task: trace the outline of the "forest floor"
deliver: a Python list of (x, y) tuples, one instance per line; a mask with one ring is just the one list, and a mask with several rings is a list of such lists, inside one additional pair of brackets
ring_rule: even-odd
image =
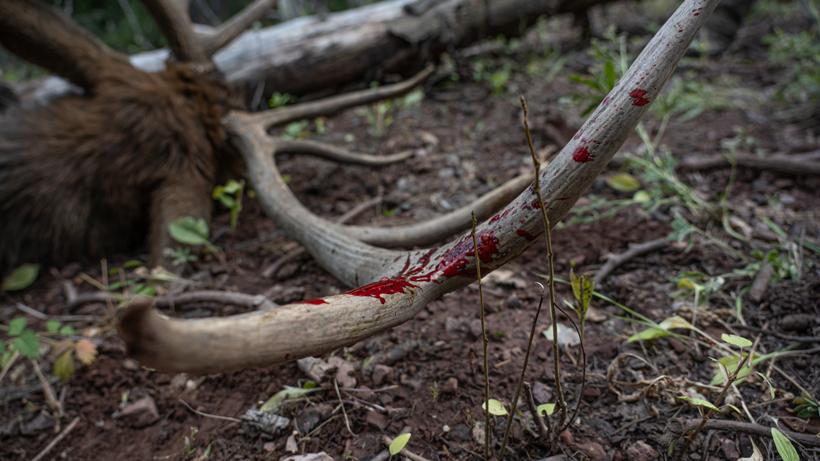
[[(711, 419), (741, 421), (809, 434), (820, 433), (820, 276), (820, 177), (722, 165), (705, 169), (686, 169), (686, 160), (748, 154), (761, 157), (815, 155), (820, 147), (817, 108), (779, 97), (793, 78), (762, 40), (787, 18), (757, 12), (741, 31), (737, 42), (721, 57), (688, 56), (642, 125), (650, 137), (631, 136), (610, 167), (553, 233), (557, 277), (568, 280), (570, 272), (594, 274), (612, 253), (622, 253), (631, 245), (671, 236), (660, 248), (625, 262), (594, 288), (608, 298), (593, 298), (584, 336), (587, 361), (586, 384), (582, 391), (578, 345), (562, 344), (560, 377), (570, 405), (581, 399), (579, 414), (553, 445), (541, 438), (526, 405), (519, 406), (504, 459), (535, 460), (562, 453), (573, 459), (641, 461), (666, 458), (670, 446), (682, 446), (681, 425), (700, 416), (684, 396), (734, 405)], [(265, 216), (255, 199), (246, 196), (236, 229), (230, 230), (228, 213), (222, 208), (210, 229), (218, 254), (201, 254), (182, 271), (183, 280), (164, 282), (130, 263), (137, 255), (126, 255), (95, 266), (74, 265), (41, 270), (39, 279), (26, 290), (0, 294), (0, 323), (23, 315), (46, 351), (38, 364), (55, 397), (50, 403), (29, 359), (9, 359), (0, 381), (0, 459), (32, 459), (65, 430), (69, 430), (43, 459), (179, 460), (384, 459), (385, 441), (406, 429), (412, 434), (406, 449), (429, 460), (478, 460), (483, 450), (483, 366), (477, 285), (472, 285), (429, 304), (416, 318), (387, 332), (322, 357), (338, 369), (316, 382), (294, 363), (203, 377), (165, 374), (143, 369), (127, 357), (113, 325), (114, 306), (100, 301), (67, 309), (67, 297), (104, 288), (119, 292), (150, 288), (163, 292), (214, 289), (260, 294), (279, 304), (342, 292), (347, 289), (307, 258), (294, 260), (266, 278), (265, 271), (296, 246)], [(307, 158), (284, 158), (280, 164), (298, 198), (319, 215), (335, 217), (380, 194), (382, 199), (353, 222), (383, 225), (421, 221), (465, 204), (532, 166), (522, 130), (518, 94), (527, 96), (536, 146), (545, 153), (560, 149), (582, 121), (581, 112), (596, 94), (569, 77), (576, 74), (598, 77), (608, 62), (619, 65), (619, 39), (602, 37), (592, 49), (541, 30), (516, 43), (494, 42), (455, 62), (462, 78), (440, 81), (406, 98), (288, 127), (285, 135), (311, 137), (373, 154), (413, 149), (413, 159), (378, 169), (338, 165)], [(510, 406), (547, 269), (544, 242), (540, 240), (519, 257), (485, 279), (491, 397)], [(765, 459), (777, 457), (772, 440), (733, 429), (701, 431), (689, 448), (688, 459), (736, 459), (753, 455), (752, 441)], [(537, 322), (533, 352), (526, 374), (537, 405), (556, 401), (551, 343), (542, 334), (551, 323), (546, 310)], [(720, 385), (709, 384), (718, 374), (714, 358), (731, 364), (730, 346), (719, 340), (724, 332), (755, 340), (754, 370), (719, 402)], [(96, 360), (66, 372), (66, 361), (54, 360), (61, 329), (53, 321), (73, 327), (62, 331), (69, 342), (84, 338), (97, 349)], [(171, 312), (174, 316), (197, 317), (236, 314), (245, 308), (202, 304)], [(302, 390), (263, 417), (253, 411), (288, 386)], [(690, 327), (655, 331), (654, 338), (629, 342), (629, 337), (648, 328), (645, 321), (663, 322)], [(649, 37), (635, 34), (623, 42), (630, 58)], [(766, 265), (773, 270), (761, 293), (749, 289)], [(820, 445), (796, 444), (803, 459), (818, 459)], [(493, 438), (501, 439), (507, 419), (493, 416)], [(573, 296), (565, 284), (557, 283), (559, 303)], [(330, 457), (298, 457), (323, 451)]]

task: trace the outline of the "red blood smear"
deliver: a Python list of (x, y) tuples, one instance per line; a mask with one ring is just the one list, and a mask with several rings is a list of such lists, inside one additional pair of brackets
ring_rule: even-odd
[(534, 236), (526, 230), (524, 229), (516, 229), (516, 234), (530, 241), (534, 240), (536, 237)]
[(499, 239), (495, 236), (493, 232), (489, 231), (490, 232), (483, 233), (478, 236), (478, 254), (481, 261), (487, 263), (491, 262), (494, 256), (498, 251), (498, 247)]
[(581, 146), (575, 150), (572, 157), (575, 162), (582, 163), (592, 161), (592, 157), (587, 147), (585, 146)]
[(303, 304), (310, 304), (314, 305), (329, 304), (323, 299), (320, 298), (318, 299), (304, 300), (299, 303)]
[(530, 203), (530, 207), (534, 209), (539, 209), (541, 208), (541, 204), (537, 197)]
[(629, 95), (632, 99), (632, 105), (637, 106), (643, 106), (649, 103), (651, 101), (646, 97), (647, 91), (639, 88), (636, 88), (629, 93)]
[(492, 223), (498, 222), (501, 218), (501, 216), (497, 214), (493, 216), (492, 216), (489, 222)]
[(392, 279), (386, 278), (376, 282), (371, 283), (347, 292), (347, 294), (354, 296), (367, 297), (378, 298), (383, 305), (386, 300), (381, 296), (392, 294), (399, 294), (404, 293), (406, 288), (414, 288), (417, 286), (405, 280), (403, 277), (397, 277)]

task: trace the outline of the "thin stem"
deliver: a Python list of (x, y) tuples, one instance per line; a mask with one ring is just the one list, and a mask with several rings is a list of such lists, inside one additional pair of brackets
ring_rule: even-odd
[(523, 94), (520, 98), (523, 114), (523, 124), (535, 171), (533, 187), (540, 207), (547, 246), (547, 258), (549, 273), (548, 287), (549, 292), (550, 319), (552, 324), (553, 342), (553, 354), (555, 387), (558, 406), (562, 416), (559, 426), (563, 426), (566, 415), (566, 404), (560, 378), (560, 354), (557, 341), (557, 323), (556, 306), (554, 256), (551, 238), (551, 226), (546, 207), (541, 193), (540, 182), (540, 162), (535, 152), (531, 134), (528, 123), (528, 107)]
[(481, 274), (479, 250), (476, 234), (477, 219), (474, 212), (472, 215), (472, 225), (471, 234), (473, 242), (476, 268), (476, 274), (478, 286), (480, 307), (480, 317), (482, 333), (483, 351), (484, 385), (484, 401), (485, 425), (485, 459), (490, 460), (490, 445), (491, 435), (489, 405), (489, 375), (488, 352), (488, 340), (484, 302), (481, 278)]
[[(736, 368), (730, 376), (726, 376), (726, 383), (715, 401), (715, 406), (720, 405), (731, 388), (738, 375), (745, 365), (748, 359), (751, 357), (756, 345), (754, 344), (747, 355), (743, 356), (742, 349), (740, 353), (740, 359)], [(706, 425), (709, 420), (713, 410), (706, 408), (703, 412), (701, 420), (697, 427), (691, 431), (682, 450), (679, 455), (678, 459), (683, 459), (693, 442), (698, 433), (700, 433)]]
[(524, 359), (516, 389), (511, 405), (511, 410), (507, 419), (507, 423), (501, 446), (501, 454), (505, 451), (511, 428), (513, 416), (517, 409), (517, 404), (519, 400), (531, 351), (534, 340), (537, 323), (542, 307), (544, 299), (543, 290), (542, 292), (532, 324)]
[(586, 356), (584, 344), (584, 323), (582, 319), (580, 328), (572, 318), (560, 306), (556, 306), (567, 319), (568, 319), (579, 336), (580, 340), (579, 344), (582, 364), (582, 376), (576, 404), (572, 415), (566, 423), (558, 432), (559, 433), (568, 427), (577, 416), (579, 412), (584, 389), (586, 382)]

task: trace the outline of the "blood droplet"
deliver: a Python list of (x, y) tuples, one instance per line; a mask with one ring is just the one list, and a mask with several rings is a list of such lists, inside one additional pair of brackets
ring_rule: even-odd
[(591, 154), (586, 146), (579, 146), (573, 153), (572, 157), (574, 161), (580, 163), (584, 163), (589, 162), (593, 160), (593, 158)]
[(637, 106), (643, 106), (649, 103), (650, 101), (647, 97), (646, 99), (647, 91), (640, 88), (636, 88), (629, 93), (630, 98), (632, 98), (632, 105)]

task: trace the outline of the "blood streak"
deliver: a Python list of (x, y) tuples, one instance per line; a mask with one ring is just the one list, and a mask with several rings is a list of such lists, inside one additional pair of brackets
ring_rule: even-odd
[(320, 298), (316, 299), (304, 300), (299, 303), (303, 304), (309, 304), (314, 305), (329, 304), (323, 299)]
[(647, 91), (640, 88), (636, 88), (629, 93), (630, 98), (632, 98), (632, 105), (637, 106), (643, 106), (649, 103), (650, 101), (647, 97), (646, 99)]
[(405, 293), (405, 290), (409, 288), (416, 288), (417, 286), (409, 282), (403, 277), (399, 276), (394, 278), (386, 278), (379, 281), (368, 284), (347, 292), (347, 294), (354, 296), (367, 297), (378, 298), (383, 305), (385, 302), (384, 295)]
[(481, 261), (487, 263), (491, 262), (494, 256), (498, 251), (498, 247), (499, 239), (495, 236), (493, 232), (489, 231), (478, 235), (478, 254)]
[(541, 204), (537, 197), (530, 203), (530, 207), (534, 209), (539, 209), (541, 208)]
[(584, 163), (589, 162), (593, 160), (593, 158), (589, 150), (586, 146), (579, 146), (573, 153), (572, 157), (574, 161), (580, 163)]
[(516, 230), (516, 234), (530, 241), (534, 240), (536, 237), (526, 230), (522, 228), (520, 228)]

